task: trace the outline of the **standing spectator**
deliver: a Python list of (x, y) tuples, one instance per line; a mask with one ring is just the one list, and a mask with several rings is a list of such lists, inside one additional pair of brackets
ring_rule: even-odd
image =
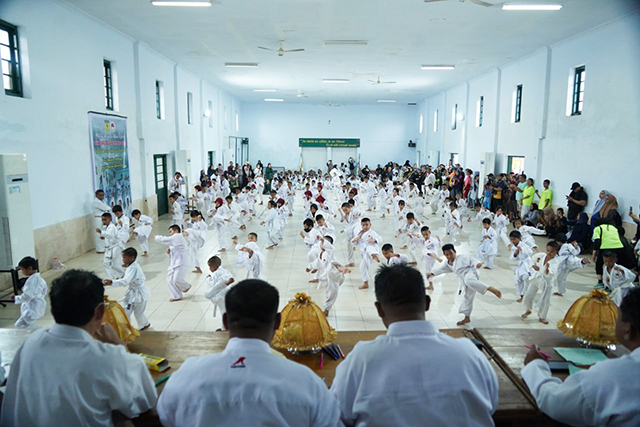
[(268, 164), (265, 170), (264, 175), (266, 181), (264, 194), (269, 194), (271, 190), (271, 183), (274, 174), (271, 163), (268, 163)]
[(567, 204), (568, 208), (567, 217), (568, 220), (572, 221), (576, 220), (579, 213), (583, 211), (586, 205), (588, 198), (588, 196), (581, 185), (577, 182), (574, 182), (571, 187), (571, 193), (567, 197)]
[(594, 206), (591, 216), (591, 224), (592, 230), (596, 227), (595, 223), (596, 219), (600, 217), (600, 211), (604, 206), (606, 202), (607, 197), (610, 193), (606, 190), (602, 190), (599, 194), (599, 197)]
[(493, 185), (492, 210), (494, 213), (498, 207), (503, 207), (503, 192), (506, 188), (506, 185), (504, 181), (506, 175), (502, 173), (498, 177), (497, 182)]
[(518, 176), (518, 181), (517, 185), (511, 187), (515, 194), (515, 199), (517, 203), (517, 212), (521, 211), (523, 193), (526, 186), (527, 177), (524, 173)]
[(604, 262), (603, 257), (603, 252), (608, 251), (616, 253), (620, 264), (628, 268), (629, 268), (624, 261), (626, 257), (623, 243), (622, 243), (618, 229), (614, 226), (609, 224), (603, 224), (595, 227), (593, 235), (594, 244), (593, 253), (593, 259), (595, 263), (596, 272), (598, 280), (598, 286), (603, 286), (603, 266)]
[(539, 210), (543, 210), (548, 207), (550, 208), (552, 206), (553, 196), (553, 191), (549, 188), (550, 184), (550, 180), (546, 179), (543, 182), (544, 190), (540, 194), (536, 189), (536, 194), (539, 198)]
[(582, 253), (588, 251), (591, 245), (591, 240), (592, 232), (591, 228), (588, 223), (588, 216), (586, 212), (581, 212), (578, 217), (578, 219), (572, 230), (572, 231), (568, 237), (567, 243), (571, 243), (575, 241), (579, 244)]
[(534, 182), (532, 178), (528, 178), (526, 181), (526, 185), (523, 190), (522, 194), (521, 203), (521, 208), (520, 215), (523, 221), (531, 209), (534, 200), (536, 189), (535, 191)]
[(592, 220), (592, 224), (596, 227), (602, 224), (607, 224), (612, 225), (621, 230), (622, 226), (622, 219), (620, 215), (617, 210), (618, 206), (617, 199), (612, 194), (608, 194), (605, 203), (599, 212), (599, 216), (594, 220)]

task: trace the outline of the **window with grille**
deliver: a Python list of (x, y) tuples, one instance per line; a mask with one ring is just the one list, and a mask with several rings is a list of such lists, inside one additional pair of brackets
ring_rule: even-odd
[(17, 27), (4, 21), (0, 20), (0, 55), (2, 74), (2, 82), (6, 95), (23, 97), (21, 75), (21, 67)]

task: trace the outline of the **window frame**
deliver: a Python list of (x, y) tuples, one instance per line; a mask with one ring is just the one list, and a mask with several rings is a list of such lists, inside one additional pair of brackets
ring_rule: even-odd
[(156, 106), (156, 118), (162, 120), (161, 96), (160, 89), (160, 82), (159, 80), (155, 80), (155, 86)]
[[(582, 65), (574, 69), (574, 77), (572, 99), (572, 103), (571, 116), (577, 116), (582, 114), (583, 109), (586, 66)], [(580, 95), (582, 95), (582, 99), (580, 99)]]
[[(18, 27), (0, 19), (0, 30), (4, 30), (8, 35), (9, 41), (9, 45), (1, 44), (10, 49), (10, 60), (3, 59), (0, 61), (6, 61), (11, 65), (10, 74), (5, 74), (2, 70), (2, 85), (6, 95), (10, 96), (23, 97), (22, 66), (22, 60), (20, 51)], [(4, 76), (7, 75), (12, 81), (13, 89), (4, 88)], [(2, 69), (0, 63), (0, 70)]]
[(452, 115), (453, 115), (452, 120), (451, 130), (456, 130), (457, 128), (457, 120), (458, 108), (458, 104), (456, 103), (453, 108)]
[(480, 96), (478, 103), (478, 111), (477, 122), (476, 127), (482, 127), (483, 123), (483, 114), (484, 100), (484, 96)]
[(436, 133), (438, 132), (438, 128), (439, 128), (438, 124), (439, 116), (439, 111), (437, 108), (434, 112), (434, 125), (433, 132)]
[(193, 112), (193, 93), (191, 92), (187, 92), (187, 124), (192, 125), (194, 121)]
[(103, 80), (105, 92), (105, 108), (110, 111), (114, 111), (114, 105), (113, 82), (113, 70), (111, 61), (103, 58)]
[(516, 92), (515, 102), (514, 113), (514, 123), (519, 123), (521, 120), (521, 115), (522, 93), (522, 89), (523, 85), (521, 84), (516, 86)]

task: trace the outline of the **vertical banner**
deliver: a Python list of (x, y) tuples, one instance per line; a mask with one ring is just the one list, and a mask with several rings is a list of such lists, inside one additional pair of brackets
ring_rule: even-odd
[(102, 189), (105, 193), (104, 202), (111, 206), (120, 205), (128, 216), (133, 208), (132, 204), (127, 140), (126, 117), (89, 112), (89, 127), (92, 158), (94, 189)]

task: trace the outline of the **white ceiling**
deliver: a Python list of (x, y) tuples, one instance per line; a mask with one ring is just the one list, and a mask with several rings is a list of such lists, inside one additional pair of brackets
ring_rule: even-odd
[[(454, 0), (426, 4), (421, 0), (215, 0), (210, 8), (155, 7), (147, 0), (63, 0), (128, 35), (143, 42), (156, 51), (245, 101), (262, 103), (264, 98), (284, 98), (286, 102), (314, 104), (331, 102), (356, 104), (374, 103), (379, 99), (395, 99), (399, 103), (416, 102), (532, 52), (544, 46), (555, 43), (628, 13), (640, 6), (635, 0), (561, 0), (564, 9), (556, 12), (503, 12), (499, 5), (489, 8)], [(278, 48), (278, 40), (286, 40), (285, 49), (305, 48), (305, 52), (287, 54), (283, 57), (256, 47), (263, 46)], [(368, 40), (368, 46), (324, 46), (324, 40)], [(422, 71), (421, 64), (455, 64), (455, 71)], [(258, 62), (259, 68), (225, 68), (224, 62)], [(376, 80), (379, 75), (384, 80), (396, 81), (396, 84), (373, 86), (366, 79)], [(351, 79), (349, 84), (322, 84), (324, 78)], [(256, 88), (276, 88), (276, 94), (253, 93)], [(300, 89), (308, 98), (295, 97)]]

